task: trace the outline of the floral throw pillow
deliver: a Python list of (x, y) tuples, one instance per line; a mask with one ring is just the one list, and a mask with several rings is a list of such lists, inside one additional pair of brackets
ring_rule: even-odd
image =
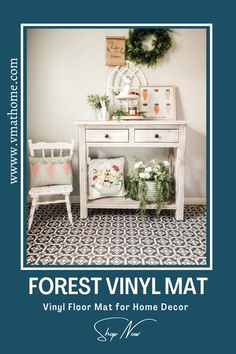
[(30, 187), (38, 187), (52, 185), (68, 185), (72, 184), (72, 174), (71, 159), (68, 155), (68, 157), (47, 157), (43, 158), (31, 157), (29, 158), (30, 170)]
[(89, 165), (89, 199), (95, 199), (104, 197), (117, 196), (124, 196), (125, 192), (124, 185), (124, 166), (125, 160), (124, 156), (119, 158), (109, 159), (94, 159), (90, 160)]

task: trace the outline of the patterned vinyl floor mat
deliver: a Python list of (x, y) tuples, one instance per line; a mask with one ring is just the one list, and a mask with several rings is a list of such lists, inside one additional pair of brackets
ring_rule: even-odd
[(27, 238), (27, 264), (43, 266), (53, 265), (63, 266), (74, 265), (81, 266), (85, 265), (102, 266), (153, 266), (206, 265), (206, 208), (202, 206), (185, 206), (185, 221), (175, 221), (174, 211), (163, 210), (158, 218), (153, 211), (149, 211), (143, 219), (137, 210), (90, 210), (88, 219), (79, 219), (79, 204), (72, 205), (73, 227), (68, 220), (65, 204), (53, 204), (40, 207), (35, 213), (33, 224)]

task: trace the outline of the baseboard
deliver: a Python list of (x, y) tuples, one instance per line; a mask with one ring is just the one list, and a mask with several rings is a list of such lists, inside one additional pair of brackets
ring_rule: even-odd
[[(185, 205), (206, 205), (206, 198), (190, 197), (186, 197), (184, 200)], [(73, 196), (70, 196), (71, 203), (75, 204), (79, 203), (80, 198), (77, 196), (71, 195)], [(28, 195), (27, 200), (28, 203), (32, 202), (31, 201), (31, 199)]]
[(202, 198), (194, 197), (196, 198), (190, 197), (186, 197), (188, 198), (184, 198), (184, 204), (187, 205), (206, 205), (206, 198)]
[(80, 202), (80, 197), (78, 196), (72, 196), (70, 197), (71, 203), (72, 203), (76, 204)]

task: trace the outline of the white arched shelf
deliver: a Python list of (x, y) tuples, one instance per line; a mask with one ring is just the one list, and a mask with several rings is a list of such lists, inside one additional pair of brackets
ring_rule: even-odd
[(145, 86), (147, 85), (147, 81), (143, 73), (140, 68), (139, 69), (136, 65), (129, 61), (126, 61), (124, 66), (116, 66), (111, 72), (108, 78), (107, 85), (107, 90), (106, 94), (110, 97), (112, 102), (115, 103), (115, 97), (114, 92), (117, 93), (123, 89), (124, 83), (123, 77), (125, 76), (129, 76), (131, 80), (131, 86), (132, 90), (136, 90), (139, 91), (139, 87), (141, 86)]

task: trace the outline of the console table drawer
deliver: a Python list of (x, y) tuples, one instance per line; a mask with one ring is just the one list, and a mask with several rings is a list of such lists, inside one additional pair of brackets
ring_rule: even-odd
[(129, 141), (129, 133), (128, 129), (109, 129), (103, 130), (99, 129), (93, 130), (87, 129), (86, 132), (86, 141), (89, 142), (102, 142), (107, 143), (120, 142), (124, 142), (124, 143)]
[(172, 130), (162, 129), (164, 130), (156, 129), (158, 130), (152, 129), (154, 130), (148, 129), (143, 130), (141, 129), (135, 129), (135, 142), (140, 142), (140, 143), (144, 142), (151, 143), (155, 142), (157, 143), (166, 142), (171, 143), (178, 142), (178, 130), (170, 129)]

